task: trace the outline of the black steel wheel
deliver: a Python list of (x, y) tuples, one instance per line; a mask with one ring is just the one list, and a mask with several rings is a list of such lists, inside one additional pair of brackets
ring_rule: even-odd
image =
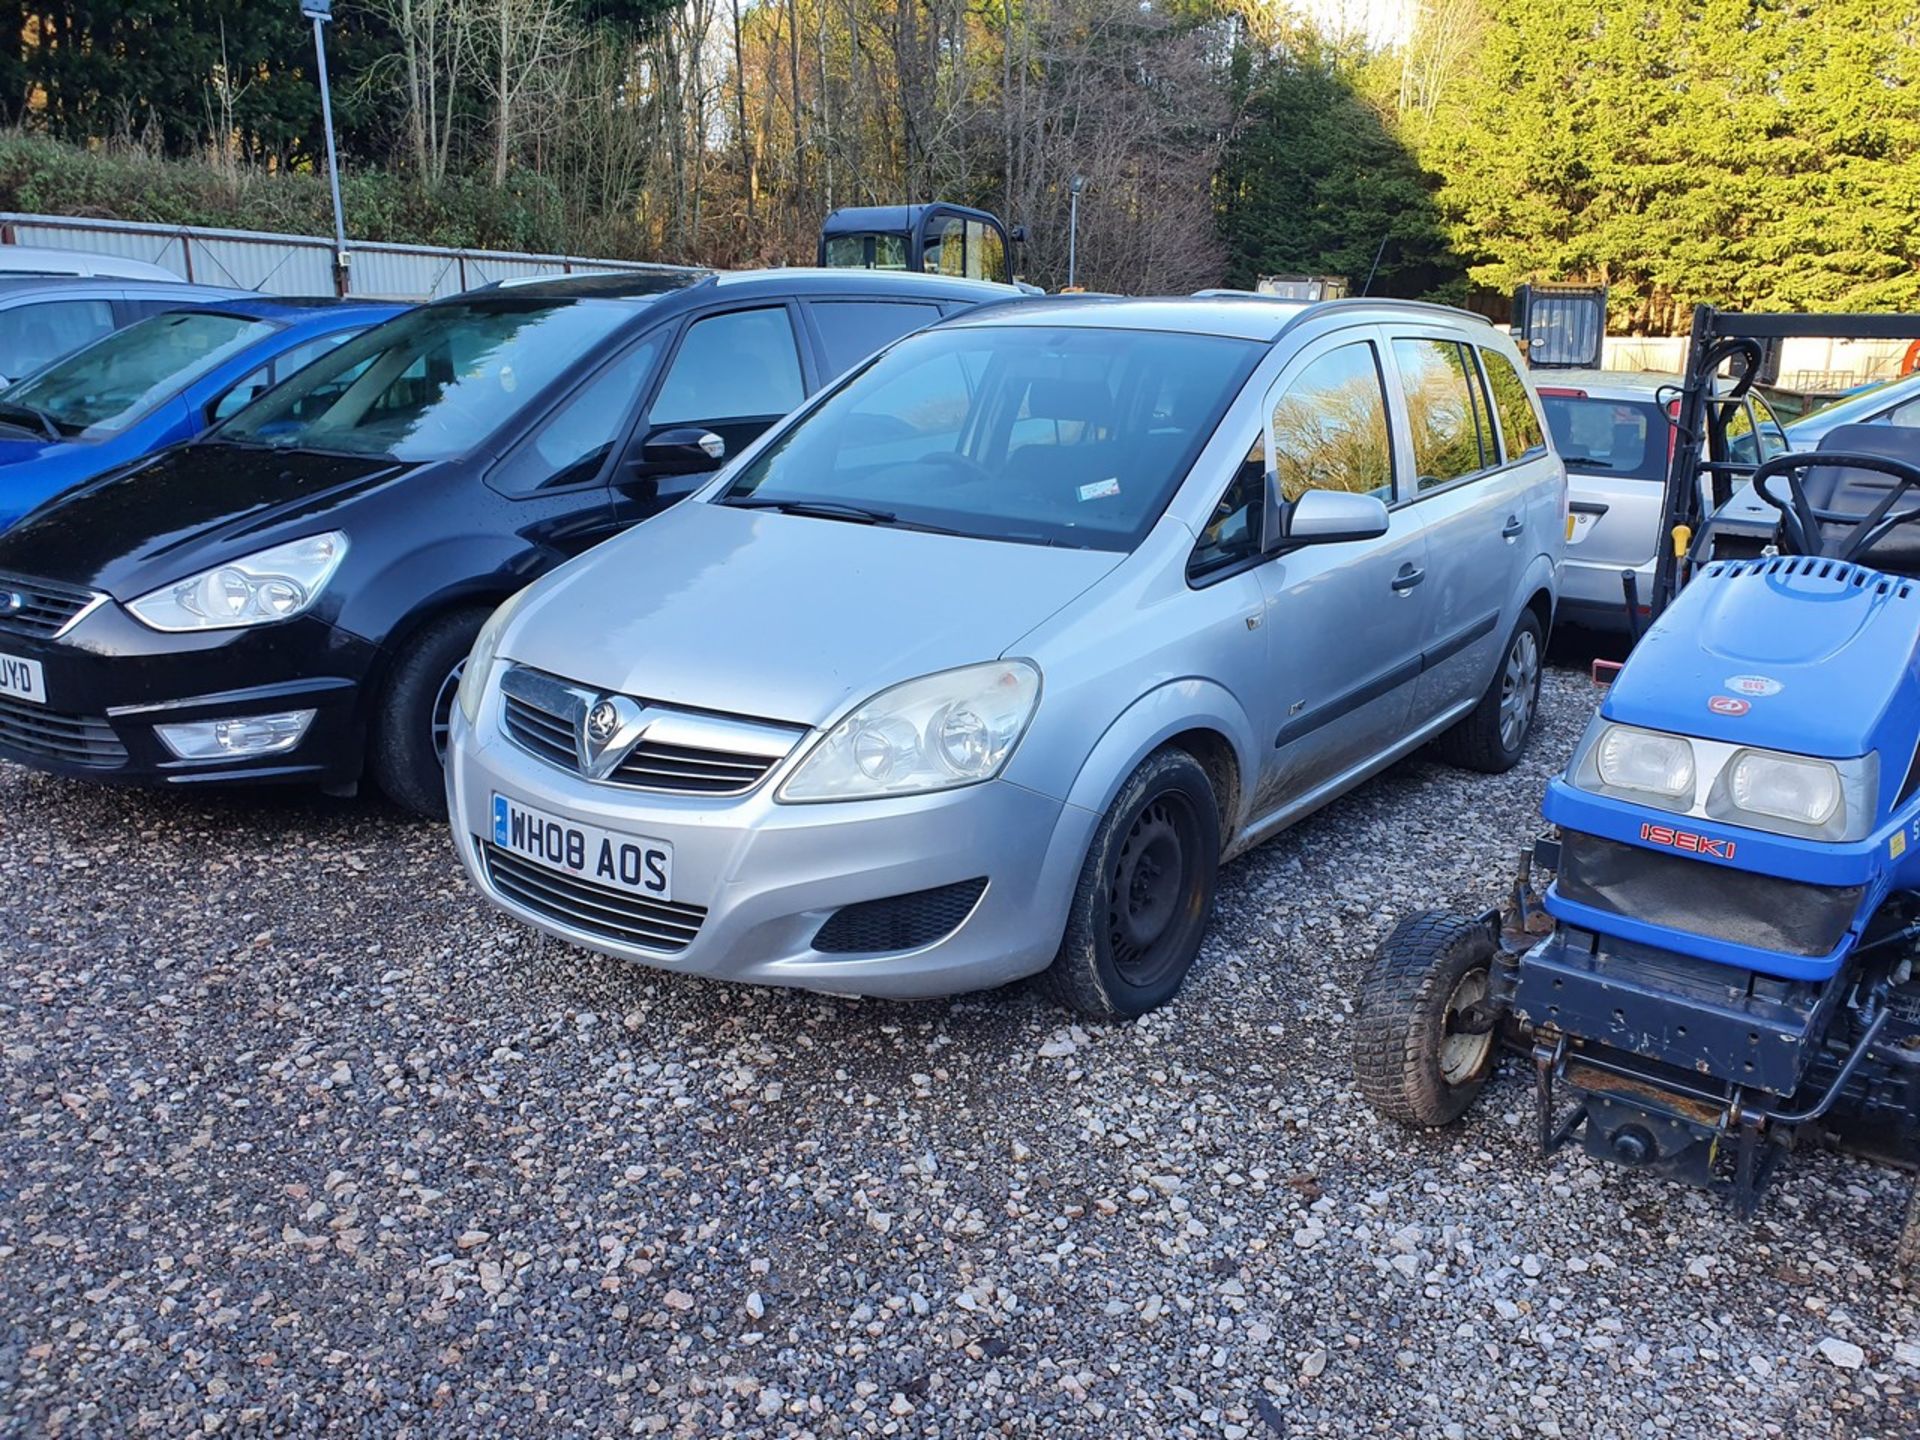
[(1206, 772), (1190, 753), (1167, 749), (1148, 758), (1127, 781), (1103, 818), (1082, 868), (1061, 948), (1048, 974), (1057, 997), (1070, 1007), (1097, 1020), (1131, 1018), (1159, 1006), (1178, 990), (1196, 956), (1210, 916), (1220, 854), (1219, 805)]

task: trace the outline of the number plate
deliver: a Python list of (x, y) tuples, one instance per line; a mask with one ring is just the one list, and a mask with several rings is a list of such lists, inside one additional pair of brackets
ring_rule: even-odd
[(498, 847), (546, 868), (596, 884), (662, 902), (671, 902), (673, 847), (669, 842), (624, 834), (558, 817), (497, 793), (492, 796), (493, 843)]
[(0, 654), (0, 694), (44, 705), (47, 701), (42, 664), (30, 659)]

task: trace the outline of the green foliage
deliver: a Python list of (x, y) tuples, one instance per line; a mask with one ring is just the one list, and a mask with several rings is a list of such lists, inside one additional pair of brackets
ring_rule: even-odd
[[(324, 177), (310, 173), (246, 173), (231, 179), (204, 165), (87, 150), (39, 139), (0, 136), (0, 209), (172, 224), (202, 225), (304, 234), (326, 234), (332, 230), (330, 199)], [(540, 177), (514, 172), (504, 187), (461, 177), (431, 190), (405, 176), (382, 172), (348, 172), (342, 179), (350, 239), (547, 252), (573, 250), (554, 187)]]
[(1422, 162), (1446, 178), (1439, 198), (1476, 283), (1505, 290), (1526, 279), (1595, 279), (1611, 284), (1616, 322), (1656, 331), (1674, 326), (1697, 300), (1753, 309), (1910, 309), (1920, 305), (1920, 11), (1873, 0), (1483, 0), (1485, 32), (1419, 138)]
[(1216, 176), (1215, 192), (1221, 232), (1228, 250), (1227, 284), (1250, 288), (1262, 274), (1332, 274), (1347, 276), (1358, 294), (1380, 257), (1370, 293), (1414, 297), (1458, 290), (1462, 274), (1432, 195), (1437, 183), (1389, 129), (1386, 116), (1361, 93), (1350, 61), (1295, 39), (1277, 53), (1246, 57), (1240, 67), (1244, 88), (1241, 123)]

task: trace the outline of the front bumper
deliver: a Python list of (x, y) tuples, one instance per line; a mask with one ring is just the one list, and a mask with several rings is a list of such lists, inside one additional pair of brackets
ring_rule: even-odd
[[(56, 640), (0, 630), (0, 655), (37, 661), (44, 671), (45, 704), (0, 696), (0, 757), (40, 770), (102, 782), (187, 784), (296, 782), (342, 786), (359, 778), (365, 748), (361, 682), (377, 662), (378, 648), (313, 616), (247, 629), (171, 634), (149, 630), (110, 600), (94, 606)], [(189, 761), (179, 759), (157, 737), (155, 725), (307, 709), (316, 714), (301, 742), (286, 753)]]
[[(727, 980), (893, 998), (941, 996), (995, 986), (1044, 969), (1058, 950), (1071, 894), (1098, 816), (1003, 780), (932, 795), (805, 805), (776, 804), (771, 798), (796, 758), (791, 755), (749, 794), (735, 798), (658, 794), (591, 782), (520, 749), (490, 718), (501, 701), (496, 687), (477, 727), (455, 712), (448, 764), (449, 811), (457, 850), (481, 894), (517, 918), (579, 946), (644, 965)], [(504, 893), (489, 872), (488, 847), (495, 793), (575, 822), (673, 845), (673, 907), (694, 932), (681, 949), (624, 943), (568, 923), (552, 908), (537, 909)], [(987, 887), (956, 927), (920, 948), (882, 953), (823, 953), (813, 945), (824, 924), (843, 908), (980, 880)]]

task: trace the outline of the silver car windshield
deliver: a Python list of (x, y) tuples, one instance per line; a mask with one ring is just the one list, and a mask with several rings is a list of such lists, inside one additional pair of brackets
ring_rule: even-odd
[(246, 407), (214, 432), (214, 440), (420, 460), (443, 459), (467, 452), (542, 396), (559, 375), (637, 314), (633, 305), (606, 300), (518, 301), (492, 300), (423, 307), (368, 330)]
[(1264, 349), (1240, 339), (1157, 331), (1010, 325), (940, 328), (905, 340), (863, 368), (745, 469), (718, 499), (722, 504), (795, 510), (853, 521), (937, 530), (981, 538), (1121, 550), (1131, 549), (1150, 530)]

